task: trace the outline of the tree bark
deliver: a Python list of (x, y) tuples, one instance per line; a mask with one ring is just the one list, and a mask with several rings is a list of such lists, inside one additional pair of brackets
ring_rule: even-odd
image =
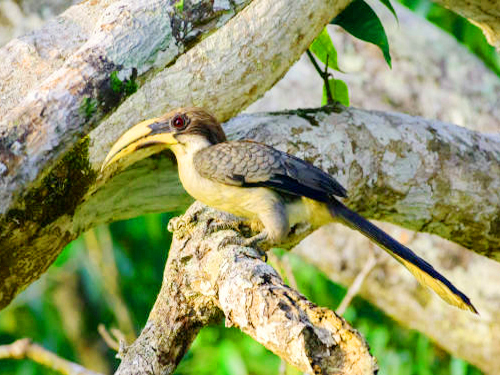
[[(105, 1), (86, 2), (70, 8), (58, 18), (33, 35), (10, 43), (0, 50), (0, 58), (8, 63), (0, 65), (0, 93), (6, 100), (2, 103), (0, 129), (0, 237), (1, 259), (0, 278), (4, 281), (0, 289), (0, 307), (4, 307), (18, 292), (41, 275), (55, 259), (63, 247), (90, 224), (77, 218), (79, 207), (94, 194), (104, 198), (96, 189), (103, 182), (97, 172), (105, 152), (120, 133), (138, 120), (153, 116), (178, 106), (200, 105), (211, 109), (221, 120), (227, 119), (255, 100), (274, 84), (309, 45), (325, 24), (343, 9), (348, 1), (321, 0), (293, 2), (256, 0), (236, 3), (223, 8), (214, 8), (211, 1), (197, 2), (181, 11), (169, 2), (157, 0), (140, 1), (123, 0), (109, 4)], [(111, 193), (106, 198), (117, 200), (117, 196)], [(118, 217), (114, 210), (107, 220)], [(234, 53), (235, 46), (242, 47), (239, 54)], [(135, 83), (139, 90), (131, 96)], [(136, 170), (128, 177), (138, 177)], [(155, 187), (160, 188), (159, 181), (153, 181)], [(171, 173), (167, 178), (170, 183), (174, 177)], [(94, 128), (92, 136), (85, 137)], [(177, 203), (186, 203), (186, 197)]]
[[(260, 259), (259, 255), (254, 249), (232, 245), (242, 239), (240, 232), (230, 229), (242, 227), (237, 218), (208, 208), (196, 202), (189, 208), (184, 216), (171, 220), (169, 226), (174, 235), (160, 293), (140, 337), (130, 346), (122, 349), (120, 353), (122, 360), (116, 374), (171, 374), (202, 326), (225, 316), (227, 326), (236, 326), (294, 366), (307, 373), (324, 374), (375, 374), (377, 367), (376, 362), (370, 355), (365, 340), (341, 318), (331, 311), (314, 305), (298, 292), (285, 285), (274, 269)], [(227, 229), (218, 230), (220, 225)]]

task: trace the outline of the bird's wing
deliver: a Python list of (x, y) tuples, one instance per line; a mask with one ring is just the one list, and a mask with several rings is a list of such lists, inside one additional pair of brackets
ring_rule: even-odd
[(194, 164), (196, 169), (203, 177), (233, 186), (252, 187), (262, 186), (272, 188), (290, 194), (307, 197), (318, 201), (327, 202), (334, 196), (343, 197), (347, 196), (346, 190), (332, 177), (318, 168), (300, 159), (260, 143), (249, 141), (232, 141), (217, 144), (201, 150), (195, 155)]

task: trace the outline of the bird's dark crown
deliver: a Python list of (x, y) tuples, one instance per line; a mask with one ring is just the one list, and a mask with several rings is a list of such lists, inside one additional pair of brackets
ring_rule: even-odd
[(209, 112), (202, 108), (194, 107), (189, 107), (185, 108), (180, 108), (173, 111), (169, 112), (162, 116), (155, 122), (149, 125), (154, 134), (156, 132), (164, 132), (166, 127), (169, 127), (172, 132), (176, 135), (187, 134), (195, 134), (203, 136), (213, 144), (224, 142), (227, 140), (224, 132), (220, 124), (214, 116)]

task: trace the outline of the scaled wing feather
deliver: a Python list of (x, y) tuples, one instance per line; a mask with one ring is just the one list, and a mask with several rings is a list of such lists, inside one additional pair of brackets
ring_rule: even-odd
[(346, 191), (332, 176), (302, 160), (273, 148), (256, 142), (246, 141), (231, 141), (217, 144), (200, 151), (195, 155), (194, 164), (197, 170), (203, 177), (230, 185), (246, 187), (255, 187), (260, 186), (272, 188), (290, 194), (298, 196), (304, 196), (318, 201), (327, 202), (335, 196), (346, 197)]

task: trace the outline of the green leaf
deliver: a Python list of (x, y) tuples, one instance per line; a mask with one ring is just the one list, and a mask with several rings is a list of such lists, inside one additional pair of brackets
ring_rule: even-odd
[(174, 6), (178, 11), (182, 12), (184, 8), (184, 0), (181, 0), (177, 1), (174, 5)]
[[(331, 93), (334, 100), (346, 106), (349, 106), (349, 97), (348, 88), (345, 82), (341, 80), (337, 79), (329, 79), (329, 84)], [(326, 87), (327, 86), (323, 85), (322, 105), (327, 104), (327, 100)]]
[(360, 39), (376, 45), (382, 50), (384, 57), (389, 66), (391, 67), (391, 60), (387, 36), (380, 20), (376, 14), (368, 4), (362, 0), (355, 0), (336, 17), (330, 23), (339, 25), (352, 35)]
[(337, 53), (335, 48), (329, 35), (326, 26), (313, 42), (310, 47), (311, 52), (315, 54), (322, 63), (326, 65), (328, 55), (328, 66), (333, 69), (339, 70), (337, 63)]
[(389, 10), (394, 16), (397, 21), (399, 21), (395, 10), (392, 5), (390, 1), (391, 0), (380, 0)]

